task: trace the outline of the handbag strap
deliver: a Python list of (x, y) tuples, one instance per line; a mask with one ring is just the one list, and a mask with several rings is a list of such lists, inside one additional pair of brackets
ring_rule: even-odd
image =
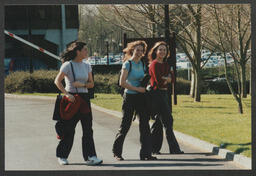
[[(75, 76), (72, 62), (70, 61), (72, 73), (73, 74), (74, 82), (76, 80)], [(77, 93), (78, 93), (77, 87), (76, 89)]]

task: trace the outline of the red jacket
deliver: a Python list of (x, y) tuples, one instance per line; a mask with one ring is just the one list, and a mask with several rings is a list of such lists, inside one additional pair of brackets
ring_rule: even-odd
[(69, 101), (69, 100), (65, 95), (62, 99), (60, 103), (60, 114), (62, 119), (67, 120), (71, 119), (78, 111), (83, 114), (86, 114), (92, 111), (90, 109), (88, 105), (88, 104), (82, 97), (77, 94), (74, 95), (75, 99), (75, 102), (73, 103)]
[(166, 62), (160, 63), (155, 59), (150, 65), (149, 69), (149, 73), (151, 77), (150, 82), (151, 86), (155, 88), (153, 89), (156, 90), (158, 88), (166, 88), (169, 86), (166, 84), (164, 84), (165, 80), (161, 78), (164, 76), (166, 76), (165, 77), (169, 75), (169, 73), (171, 73), (172, 81), (173, 83), (174, 79), (174, 75), (172, 71), (170, 71), (170, 67), (168, 63)]

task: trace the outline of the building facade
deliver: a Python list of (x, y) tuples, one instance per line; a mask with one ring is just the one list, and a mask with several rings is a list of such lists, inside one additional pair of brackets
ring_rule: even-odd
[[(65, 48), (68, 43), (77, 39), (78, 37), (79, 22), (78, 15), (78, 5), (34, 5), (32, 6), (5, 6), (5, 30), (6, 30), (19, 36), (42, 48), (43, 48), (56, 55), (59, 55)], [(5, 68), (7, 71), (25, 70), (29, 70), (31, 66), (31, 59), (32, 63), (33, 69), (56, 69), (60, 65), (60, 61), (36, 50), (25, 44), (17, 40), (6, 35), (5, 38)]]

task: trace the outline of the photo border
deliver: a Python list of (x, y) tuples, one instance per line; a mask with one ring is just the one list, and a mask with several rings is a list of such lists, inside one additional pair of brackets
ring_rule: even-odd
[(4, 149), (5, 145), (4, 142), (5, 136), (4, 134), (5, 124), (4, 115), (5, 117), (4, 108), (4, 58), (4, 40), (5, 36), (4, 31), (4, 5), (51, 5), (64, 4), (68, 5), (75, 4), (75, 5), (82, 4), (143, 4), (189, 4), (187, 3), (196, 4), (198, 3), (203, 4), (251, 4), (251, 29), (252, 31), (251, 48), (256, 48), (256, 38), (255, 34), (256, 24), (256, 0), (208, 0), (209, 2), (206, 0), (171, 0), (173, 1), (163, 0), (156, 1), (150, 0), (130, 0), (126, 1), (122, 0), (85, 0), (87, 1), (79, 0), (36, 0), (6, 0), (4, 1), (0, 1), (0, 43), (0, 83), (0, 131), (0, 175), (7, 176), (18, 176), (22, 175), (27, 176), (58, 176), (56, 175), (65, 176), (73, 175), (80, 176), (120, 176), (118, 175), (126, 176), (130, 175), (137, 176), (137, 175), (144, 176), (149, 175), (170, 176), (199, 176), (203, 175), (214, 176), (237, 176), (256, 175), (256, 147), (255, 143), (256, 139), (256, 129), (255, 131), (256, 123), (255, 113), (256, 109), (256, 62), (255, 58), (256, 54), (256, 50), (252, 50), (251, 67), (251, 79), (254, 81), (251, 81), (251, 117), (252, 145), (252, 170), (100, 170), (80, 171), (76, 170), (58, 171), (5, 171), (5, 159), (4, 161), (5, 154)]

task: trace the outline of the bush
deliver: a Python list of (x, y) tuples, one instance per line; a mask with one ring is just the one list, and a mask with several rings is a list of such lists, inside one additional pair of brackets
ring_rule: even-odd
[(176, 89), (176, 93), (179, 94), (189, 94), (190, 90), (190, 81), (186, 80), (182, 78), (177, 78)]
[(11, 73), (5, 78), (5, 92), (8, 93), (18, 92), (21, 93), (30, 93), (34, 92), (45, 93), (52, 93), (57, 92), (57, 88), (54, 83), (54, 80), (58, 72), (56, 71), (52, 71), (38, 70), (40, 71), (36, 71), (32, 74), (28, 73), (30, 72), (19, 71)]
[(28, 72), (27, 72), (20, 71), (9, 74), (5, 79), (5, 92), (9, 93), (16, 92), (24, 93), (25, 92), (31, 92), (32, 90), (32, 86), (33, 79)]
[[(8, 75), (5, 79), (5, 92), (8, 93), (18, 92), (21, 93), (31, 93), (35, 92), (44, 93), (53, 93), (58, 92), (58, 90), (54, 83), (54, 80), (58, 72), (59, 71), (51, 70), (38, 70), (33, 72), (35, 73), (31, 74), (31, 76), (29, 72), (20, 71), (14, 72)], [(119, 89), (117, 85), (118, 74), (96, 74), (94, 75), (95, 85), (95, 92), (98, 93), (118, 93)]]
[(94, 75), (95, 85), (95, 92), (98, 93), (112, 93), (117, 94), (119, 90), (119, 86), (117, 85), (118, 75), (119, 74), (96, 74)]
[[(45, 93), (54, 93), (58, 92), (58, 90), (54, 83), (54, 80), (58, 72), (59, 71), (53, 70), (41, 70), (37, 71), (34, 71), (34, 73), (30, 75), (29, 72), (20, 71), (14, 72), (8, 75), (5, 79), (5, 92), (8, 93), (18, 92), (21, 93), (30, 93), (34, 92)], [(118, 73), (110, 73), (106, 74), (94, 74), (95, 86), (95, 93), (109, 93), (118, 94), (120, 88), (117, 84), (118, 77)], [(201, 93), (206, 94), (231, 94), (228, 87), (226, 81), (215, 82), (205, 81), (202, 84)], [(176, 90), (177, 94), (189, 94), (190, 88), (190, 81), (186, 80), (182, 78), (177, 78)], [(237, 83), (233, 81), (232, 86), (237, 92)], [(247, 92), (249, 89), (249, 81), (247, 81)]]
[[(201, 70), (202, 76), (205, 80), (210, 79), (212, 79), (216, 77), (224, 77), (225, 73), (224, 71), (224, 67), (222, 65), (221, 67), (205, 68), (204, 68)], [(177, 70), (177, 76), (182, 78), (186, 80), (188, 79), (188, 70), (186, 69), (181, 69)], [(228, 74), (231, 79), (235, 79), (234, 76), (237, 76), (233, 73), (233, 69), (230, 67), (228, 67)]]

